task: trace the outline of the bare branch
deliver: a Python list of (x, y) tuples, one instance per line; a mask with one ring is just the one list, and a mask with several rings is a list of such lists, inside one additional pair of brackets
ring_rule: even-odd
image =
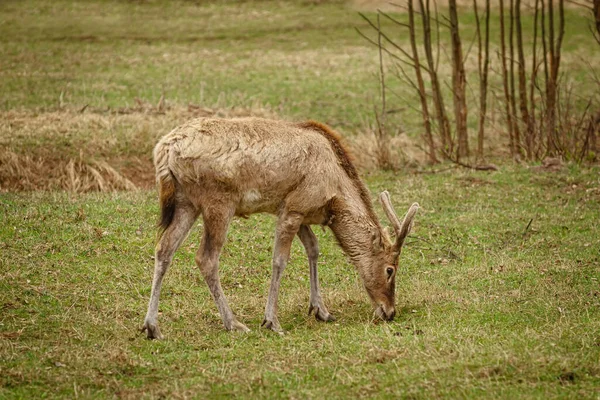
[(382, 15), (387, 18), (394, 23), (402, 27), (409, 28), (411, 27), (409, 25), (398, 20), (392, 17), (387, 13), (379, 9), (376, 11)]
[(414, 15), (413, 0), (408, 0), (409, 8), (409, 30), (411, 47), (415, 64), (415, 72), (418, 84), (418, 91), (421, 103), (421, 110), (425, 131), (425, 139), (429, 149), (428, 153), (430, 163), (437, 163), (437, 160), (435, 152), (435, 145), (431, 130), (431, 125), (425, 87), (419, 63), (419, 54), (416, 43)]
[(513, 118), (512, 113), (510, 108), (511, 100), (509, 88), (509, 78), (506, 60), (507, 60), (505, 39), (506, 35), (505, 33), (504, 12), (504, 0), (499, 0), (499, 11), (501, 44), (500, 46), (501, 56), (500, 54), (502, 69), (502, 75), (505, 109), (505, 118), (506, 118), (509, 135), (509, 147), (512, 156), (516, 153), (516, 147), (514, 137), (514, 125), (512, 120)]
[(577, 2), (572, 0), (566, 0), (567, 2), (575, 5), (586, 9), (593, 12), (594, 8), (582, 3)]
[[(439, 18), (434, 17), (430, 17), (430, 19), (435, 20), (433, 21), (449, 29), (450, 27), (450, 25), (443, 22), (438, 19)], [(406, 6), (391, 2), (387, 3), (389, 4), (405, 10), (409, 10), (408, 9)], [(414, 13), (417, 15), (422, 15), (425, 13), (415, 10), (414, 9)], [(437, 14), (437, 9), (436, 11), (436, 16)]]
[(467, 128), (467, 121), (466, 84), (466, 76), (462, 53), (462, 47), (459, 28), (459, 24), (456, 0), (449, 0), (449, 12), (451, 24), (452, 62), (452, 81), (454, 96), (453, 100), (457, 138), (458, 143), (457, 152), (457, 157), (467, 157), (469, 154), (469, 148)]
[[(402, 75), (402, 77), (397, 73), (394, 75), (400, 79), (402, 78), (405, 82), (409, 84), (413, 89), (419, 93), (419, 89), (415, 83), (408, 75), (402, 66), (398, 64), (396, 64), (396, 66), (400, 71)], [(415, 69), (417, 69), (417, 67), (415, 64)]]
[[(381, 31), (380, 27), (376, 26), (370, 19), (363, 14), (359, 12), (359, 14), (364, 20), (368, 22), (371, 27), (380, 35), (384, 37), (387, 41), (397, 49), (406, 57), (412, 61), (412, 57), (401, 47), (398, 45), (393, 41), (385, 34)], [(378, 16), (379, 18), (379, 13)]]
[[(385, 54), (387, 54), (393, 58), (409, 66), (414, 67), (414, 64), (400, 57), (394, 53), (388, 50), (388, 49), (384, 47), (381, 49), (387, 53)], [(360, 31), (359, 29), (355, 27), (355, 30), (365, 39), (374, 46), (379, 47), (378, 43), (373, 40)], [(423, 67), (421, 68), (425, 69), (427, 68)]]
[[(425, 12), (421, 13), (423, 32), (424, 48), (429, 69), (430, 80), (432, 88), (434, 106), (436, 111), (436, 115), (438, 122), (438, 130), (443, 149), (453, 150), (454, 144), (450, 134), (450, 128), (444, 104), (444, 100), (442, 95), (434, 61), (432, 49), (431, 36), (430, 15), (429, 0), (427, 0), (425, 5), (423, 0), (418, 0), (421, 8)], [(438, 36), (438, 45), (439, 43), (439, 34)]]

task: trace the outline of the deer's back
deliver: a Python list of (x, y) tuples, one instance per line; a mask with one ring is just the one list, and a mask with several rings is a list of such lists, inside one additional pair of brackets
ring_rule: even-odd
[(155, 151), (168, 150), (169, 168), (179, 183), (192, 189), (192, 197), (208, 196), (212, 193), (219, 196), (227, 195), (237, 200), (237, 214), (248, 214), (256, 212), (276, 212), (284, 201), (288, 206), (306, 214), (326, 205), (327, 201), (343, 188), (345, 175), (329, 142), (321, 133), (289, 122), (253, 118), (235, 119), (207, 119), (194, 120), (176, 129), (161, 139)]

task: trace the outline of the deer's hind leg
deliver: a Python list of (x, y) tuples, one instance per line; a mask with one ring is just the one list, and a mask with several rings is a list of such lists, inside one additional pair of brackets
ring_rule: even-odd
[(158, 325), (158, 310), (161, 287), (164, 276), (172, 261), (174, 254), (188, 234), (198, 216), (198, 212), (191, 204), (180, 201), (177, 204), (172, 222), (163, 233), (159, 240), (155, 250), (155, 266), (150, 299), (142, 331), (147, 331), (147, 337), (150, 339), (161, 339), (162, 337)]
[(228, 304), (227, 300), (223, 292), (220, 282), (218, 269), (220, 253), (225, 241), (229, 224), (234, 214), (235, 209), (233, 203), (230, 208), (224, 204), (220, 203), (218, 207), (208, 207), (203, 210), (204, 231), (200, 247), (196, 255), (196, 262), (201, 271), (219, 311), (226, 329), (230, 331), (234, 330), (247, 332), (250, 331), (245, 325), (237, 320)]
[(272, 276), (268, 298), (265, 311), (265, 316), (262, 325), (278, 333), (283, 333), (277, 317), (277, 305), (279, 289), (282, 276), (289, 259), (292, 241), (298, 230), (304, 217), (298, 213), (284, 211), (280, 216), (277, 222), (273, 255), (273, 259)]
[(316, 237), (310, 226), (302, 224), (298, 232), (298, 236), (302, 243), (306, 251), (309, 263), (310, 275), (310, 288), (309, 315), (314, 311), (316, 320), (330, 322), (335, 321), (335, 319), (328, 311), (324, 304), (321, 296), (317, 270), (317, 266), (319, 251), (318, 242)]

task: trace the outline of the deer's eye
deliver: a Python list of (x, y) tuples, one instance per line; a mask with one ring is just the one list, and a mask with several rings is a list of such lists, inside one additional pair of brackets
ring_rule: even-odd
[(392, 267), (388, 267), (386, 271), (389, 279), (390, 278), (391, 278), (394, 272), (394, 269)]

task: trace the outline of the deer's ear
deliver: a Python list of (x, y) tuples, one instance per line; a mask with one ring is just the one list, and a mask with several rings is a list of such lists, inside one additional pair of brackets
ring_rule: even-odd
[(380, 253), (383, 249), (383, 242), (380, 233), (375, 230), (371, 232), (372, 249), (375, 254)]
[(391, 243), (390, 234), (389, 226), (388, 228), (387, 226), (383, 228), (383, 233), (385, 238), (388, 243)]

